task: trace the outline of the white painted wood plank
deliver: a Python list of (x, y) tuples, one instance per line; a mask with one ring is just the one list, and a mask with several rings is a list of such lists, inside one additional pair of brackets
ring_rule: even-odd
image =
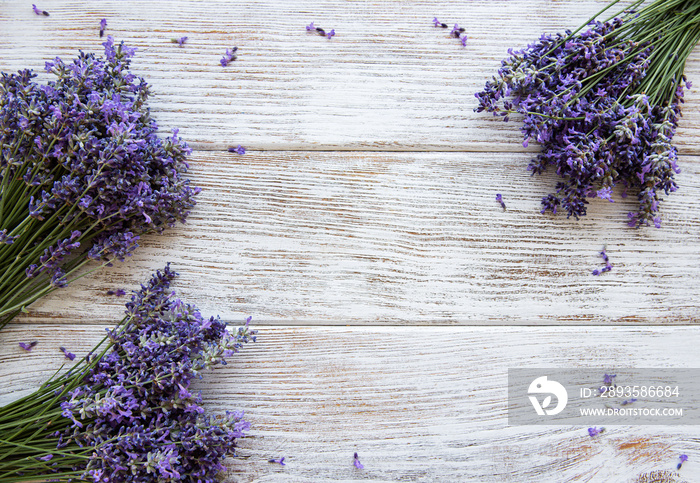
[[(638, 476), (658, 471), (668, 474), (664, 482), (697, 481), (700, 473), (700, 443), (694, 426), (610, 426), (596, 439), (589, 438), (586, 426), (507, 426), (507, 369), (517, 367), (596, 367), (608, 372), (627, 367), (699, 368), (698, 327), (650, 328), (612, 327), (571, 328), (495, 327), (390, 328), (334, 327), (262, 327), (256, 344), (249, 345), (226, 366), (212, 371), (199, 386), (210, 412), (243, 409), (252, 425), (249, 438), (241, 440), (240, 459), (232, 460), (226, 482), (277, 481), (392, 481), (569, 482), (637, 481)], [(20, 396), (20, 389), (38, 385), (63, 363), (60, 344), (82, 356), (103, 335), (103, 326), (30, 325), (9, 327), (0, 333), (0, 404)], [(31, 354), (17, 348), (18, 341), (40, 340)], [(676, 478), (671, 476), (682, 452), (690, 457)], [(352, 454), (357, 451), (366, 469), (357, 471), (352, 464)], [(267, 459), (285, 456), (286, 466), (267, 463)]]
[[(662, 207), (663, 227), (627, 228), (626, 213), (634, 208), (632, 197), (612, 203), (596, 199), (591, 202), (588, 216), (579, 220), (540, 214), (540, 198), (556, 184), (553, 176), (531, 177), (526, 169), (528, 154), (446, 153), (249, 153), (245, 156), (199, 152), (191, 160), (193, 183), (204, 188), (187, 225), (169, 231), (167, 235), (148, 237), (132, 259), (84, 279), (37, 302), (22, 320), (76, 322), (109, 321), (121, 312), (122, 299), (105, 296), (107, 289), (132, 289), (169, 261), (182, 275), (176, 285), (186, 298), (196, 300), (203, 310), (234, 320), (251, 315), (264, 324), (499, 324), (693, 323), (700, 320), (700, 157), (681, 157), (680, 190), (667, 197)], [(613, 271), (594, 277), (591, 270), (604, 266), (598, 252), (606, 245)], [(501, 192), (508, 209), (504, 212), (494, 199)]]
[[(485, 0), (464, 2), (429, 0), (402, 1), (399, 8), (394, 0), (366, 1), (273, 1), (232, 2), (223, 0), (204, 3), (195, 1), (129, 2), (113, 0), (87, 4), (73, 0), (45, 0), (42, 5), (52, 16), (37, 17), (27, 3), (4, 0), (0, 2), (0, 72), (26, 68), (43, 69), (44, 63), (58, 55), (70, 59), (79, 50), (101, 52), (98, 23), (103, 16), (108, 22), (106, 33), (139, 48), (133, 70), (148, 79), (153, 88), (152, 109), (164, 132), (179, 126), (182, 136), (196, 147), (220, 150), (240, 144), (255, 150), (326, 149), (523, 151), (518, 123), (503, 123), (487, 114), (473, 112), (476, 102), (474, 95), (497, 70), (509, 47), (520, 48), (536, 40), (542, 32), (556, 32), (576, 27), (604, 6), (606, 1)], [(700, 98), (697, 87), (688, 92), (684, 116), (675, 142), (685, 152), (700, 153)], [(431, 20), (436, 15), (445, 23), (464, 25), (471, 39), (465, 48), (445, 30), (433, 28)], [(306, 33), (305, 26), (312, 21), (322, 27), (335, 29), (338, 35), (330, 40)], [(218, 63), (226, 48), (239, 46), (239, 60), (224, 69)], [(687, 68), (689, 78), (700, 82), (700, 53), (695, 52)], [(171, 38), (189, 36), (183, 49), (169, 42)]]

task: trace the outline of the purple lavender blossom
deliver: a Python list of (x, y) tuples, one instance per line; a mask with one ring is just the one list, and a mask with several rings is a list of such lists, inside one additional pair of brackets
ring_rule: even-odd
[(434, 25), (435, 27), (444, 28), (448, 28), (448, 25), (439, 21), (436, 16), (433, 20)]
[(316, 28), (314, 25), (314, 22), (311, 22), (310, 24), (306, 26), (307, 33), (308, 32), (315, 32)]
[(71, 361), (74, 361), (76, 357), (75, 354), (72, 353), (68, 351), (63, 347), (59, 347), (59, 350), (64, 353), (64, 356)]
[(183, 47), (183, 46), (188, 39), (188, 37), (186, 36), (182, 36), (184, 37), (170, 39), (172, 41), (170, 42), (179, 44), (179, 47)]
[(101, 37), (103, 37), (107, 24), (106, 18), (102, 18), (100, 21), (99, 28), (100, 26), (99, 35)]
[(334, 29), (331, 30), (331, 31), (326, 34), (326, 35), (329, 40), (334, 36), (336, 35)]
[(677, 470), (680, 470), (683, 464), (684, 463), (688, 460), (688, 456), (685, 454), (681, 454), (679, 457), (679, 462), (677, 465)]
[(594, 437), (603, 432), (604, 430), (604, 428), (591, 427), (587, 429), (590, 437)]
[(460, 38), (461, 34), (466, 31), (464, 30), (466, 29), (459, 27), (458, 23), (457, 25), (456, 23), (450, 33), (450, 35), (456, 38)]
[(542, 198), (542, 213), (563, 211), (577, 219), (587, 213), (588, 197), (595, 196), (611, 201), (612, 188), (617, 185), (637, 191), (639, 204), (636, 211), (629, 214), (629, 226), (636, 227), (652, 224), (657, 227), (662, 223), (657, 211), (662, 195), (678, 190), (673, 176), (680, 172), (677, 163), (677, 149), (671, 143), (679, 119), (685, 79), (677, 80), (675, 92), (662, 91), (672, 100), (662, 102), (643, 93), (635, 93), (645, 78), (653, 51), (652, 44), (616, 37), (635, 17), (631, 14), (605, 22), (592, 22), (578, 34), (542, 35), (538, 41), (519, 51), (509, 50), (510, 57), (504, 60), (496, 76), (485, 84), (484, 90), (476, 94), (478, 101), (477, 112), (486, 111), (506, 121), (513, 112), (523, 115), (522, 132), (525, 146), (530, 139), (541, 144), (543, 150), (527, 167), (534, 174), (540, 174), (551, 167), (561, 179), (555, 186), (556, 191)]
[(235, 54), (235, 53), (238, 49), (238, 47), (234, 47), (231, 49), (226, 49), (226, 51), (224, 55), (220, 61), (222, 67), (226, 67), (230, 62), (234, 61), (238, 58)]
[(464, 34), (464, 35), (460, 37), (461, 43), (463, 47), (466, 47), (468, 38), (467, 34)]
[(175, 298), (168, 286), (176, 274), (168, 267), (156, 273), (126, 305), (127, 319), (109, 333), (110, 347), (96, 364), (91, 364), (87, 374), (80, 385), (69, 391), (60, 406), (69, 426), (53, 434), (61, 446), (63, 441), (72, 441), (80, 447), (90, 447), (92, 456), (79, 470), (84, 471), (84, 478), (102, 482), (107, 474), (111, 482), (150, 481), (179, 481), (183, 475), (197, 475), (197, 481), (213, 482), (224, 467), (222, 461), (227, 454), (233, 454), (236, 439), (241, 438), (249, 427), (241, 412), (230, 411), (215, 420), (204, 412), (200, 395), (189, 392), (191, 381), (202, 377), (204, 370), (218, 364), (226, 364), (225, 358), (237, 352), (255, 332), (243, 327), (232, 334), (218, 318), (203, 318), (196, 308)]
[(115, 296), (120, 297), (126, 295), (126, 291), (123, 289), (118, 289), (114, 290), (108, 290), (106, 293), (106, 295), (111, 296)]
[(604, 378), (603, 382), (606, 384), (612, 384), (613, 380), (616, 376), (616, 374), (604, 374)]
[(53, 454), (48, 454), (42, 457), (37, 458), (38, 460), (45, 461), (49, 461), (53, 458)]
[(242, 145), (238, 145), (236, 148), (230, 147), (232, 148), (228, 148), (228, 152), (233, 153), (237, 153), (240, 155), (244, 155), (246, 151), (244, 147)]
[(30, 351), (38, 344), (38, 341), (32, 341), (28, 343), (22, 342), (18, 344), (20, 348), (24, 349), (24, 350), (29, 352)]
[(49, 14), (47, 11), (39, 9), (35, 4), (32, 4), (32, 6), (34, 13), (38, 15), (49, 16)]
[(502, 207), (503, 211), (506, 211), (506, 206), (500, 193), (499, 193), (497, 194), (496, 195), (496, 200), (500, 205)]
[(356, 451), (354, 454), (354, 458), (353, 462), (354, 466), (358, 469), (364, 469), (364, 465), (359, 461), (358, 453)]
[(284, 463), (285, 457), (281, 457), (280, 459), (275, 459), (273, 458), (268, 460), (269, 463), (277, 463), (281, 465), (281, 466), (285, 466), (286, 464)]
[[(600, 275), (603, 273), (608, 272), (612, 269), (612, 265), (609, 260), (609, 258), (606, 252), (606, 251), (605, 247), (600, 253), (600, 255), (605, 263), (605, 267), (601, 269), (597, 269), (593, 270), (592, 274), (598, 276), (596, 275)], [(606, 373), (606, 377), (608, 376)]]
[[(8, 154), (0, 163), (0, 179), (16, 179), (23, 184), (18, 191), (19, 205), (25, 210), (19, 219), (31, 219), (17, 237), (12, 226), (0, 233), (0, 251), (10, 243), (32, 246), (16, 252), (24, 255), (0, 281), (0, 292), (7, 295), (0, 309), (0, 327), (15, 313), (10, 307), (33, 303), (48, 286), (61, 287), (68, 283), (72, 274), (67, 268), (91, 258), (105, 265), (127, 258), (137, 247), (140, 235), (146, 232), (160, 232), (178, 222), (184, 222), (199, 190), (190, 186), (184, 175), (188, 167), (186, 157), (192, 151), (176, 134), (162, 139), (157, 136), (158, 128), (146, 104), (150, 89), (145, 80), (130, 73), (129, 68), (135, 49), (114, 42), (110, 35), (104, 43), (105, 55), (103, 59), (91, 53), (82, 53), (72, 62), (66, 63), (59, 58), (46, 63), (46, 71), (56, 78), (43, 86), (35, 82), (36, 74), (29, 70), (2, 76), (0, 83), (4, 116), (0, 116), (0, 144)], [(16, 287), (27, 287), (26, 278), (33, 279), (37, 292), (12, 293)]]
[(626, 405), (631, 404), (637, 401), (637, 399), (636, 398), (632, 398), (628, 400), (623, 400), (621, 404), (621, 405), (625, 406)]

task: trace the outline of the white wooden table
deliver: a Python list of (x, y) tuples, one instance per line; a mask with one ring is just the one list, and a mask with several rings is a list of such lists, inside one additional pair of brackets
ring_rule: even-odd
[[(106, 295), (107, 289), (134, 289), (168, 261), (181, 275), (174, 286), (183, 299), (236, 325), (252, 314), (259, 340), (207, 378), (201, 388), (210, 410), (244, 409), (253, 426), (230, 465), (226, 481), (700, 481), (700, 436), (693, 426), (611, 426), (601, 438), (591, 439), (585, 427), (508, 427), (506, 411), (507, 368), (520, 367), (699, 367), (700, 265), (700, 89), (689, 90), (675, 143), (681, 151), (679, 189), (662, 205), (663, 228), (630, 229), (624, 223), (634, 201), (592, 201), (588, 216), (578, 221), (539, 214), (540, 198), (554, 188), (555, 176), (530, 177), (525, 165), (539, 147), (523, 148), (517, 122), (505, 123), (475, 112), (475, 94), (495, 72), (509, 47), (523, 47), (543, 33), (577, 27), (606, 3), (589, 0), (434, 1), (350, 0), (301, 1), (44, 1), (37, 6), (50, 12), (50, 17), (35, 16), (28, 2), (0, 0), (0, 71), (31, 67), (39, 72), (52, 57), (73, 58), (79, 49), (101, 53), (99, 19), (107, 18), (107, 34), (138, 48), (132, 69), (153, 86), (150, 107), (164, 134), (176, 126), (193, 148), (190, 177), (203, 191), (188, 224), (146, 239), (131, 260), (81, 280), (31, 306), (30, 312), (0, 332), (0, 404), (36, 387), (62, 363), (58, 345), (83, 355), (121, 315), (125, 299)], [(434, 16), (449, 24), (460, 23), (470, 36), (466, 47), (431, 23)], [(614, 266), (611, 272), (592, 277), (604, 245)], [(686, 69), (688, 78), (700, 86), (700, 54), (695, 51)], [(337, 32), (332, 40), (305, 33), (309, 22)], [(224, 69), (218, 62), (226, 48), (239, 46), (238, 59)], [(41, 341), (29, 355), (16, 346), (27, 339)], [(366, 468), (358, 471), (351, 463), (356, 450)], [(227, 153), (227, 147), (245, 145), (246, 155)], [(676, 476), (675, 467), (682, 452), (690, 456)], [(189, 36), (182, 49), (169, 39)], [(286, 467), (266, 462), (285, 455)], [(507, 212), (494, 200), (502, 192)]]

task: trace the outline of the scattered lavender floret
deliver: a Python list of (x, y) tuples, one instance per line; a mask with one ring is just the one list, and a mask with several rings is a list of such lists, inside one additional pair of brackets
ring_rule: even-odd
[(326, 35), (329, 40), (334, 36), (336, 35), (334, 29), (331, 30), (331, 31), (326, 34)]
[(188, 38), (187, 36), (182, 36), (184, 37), (170, 39), (172, 40), (170, 42), (179, 44), (179, 47), (183, 47)]
[(502, 196), (499, 192), (497, 195), (496, 193), (496, 200), (500, 205), (502, 207), (503, 211), (506, 211), (506, 206), (502, 198)]
[(354, 454), (354, 458), (353, 462), (354, 466), (358, 469), (364, 469), (364, 465), (359, 461), (358, 453), (356, 451)]
[(600, 255), (605, 263), (605, 267), (601, 269), (597, 269), (593, 270), (592, 274), (597, 276), (609, 271), (612, 269), (612, 265), (609, 260), (609, 258), (606, 252), (606, 251), (605, 247), (600, 253)]
[(238, 58), (237, 57), (234, 53), (238, 51), (238, 47), (234, 47), (231, 49), (226, 49), (226, 51), (224, 55), (220, 61), (222, 67), (226, 67), (230, 62), (234, 61)]
[(38, 460), (45, 461), (50, 461), (53, 457), (55, 455), (51, 454), (48, 454), (42, 457), (37, 458)]
[(604, 430), (604, 428), (591, 427), (587, 429), (590, 437), (594, 437), (603, 432)]
[(681, 454), (679, 457), (680, 460), (678, 464), (677, 465), (677, 469), (680, 470), (682, 466), (682, 464), (686, 462), (688, 460), (688, 456), (684, 454)]
[(281, 466), (285, 466), (286, 464), (284, 463), (285, 457), (281, 457), (280, 459), (275, 459), (273, 458), (268, 460), (269, 463), (277, 463), (281, 465)]
[(308, 32), (315, 32), (316, 29), (314, 25), (314, 22), (311, 22), (310, 24), (306, 26), (307, 33)]
[(244, 155), (246, 151), (244, 147), (242, 145), (238, 145), (235, 149), (234, 147), (228, 148), (228, 152), (233, 153), (237, 153), (240, 155)]
[(39, 15), (48, 16), (50, 15), (47, 11), (39, 9), (35, 4), (32, 4), (32, 7), (35, 14)]
[(458, 26), (460, 25), (457, 24), (456, 23), (450, 33), (450, 35), (456, 38), (460, 38), (461, 34), (465, 32), (465, 29)]
[(65, 357), (71, 361), (75, 360), (76, 356), (72, 353), (68, 351), (63, 347), (59, 347), (59, 350), (64, 353)]
[(464, 35), (460, 37), (461, 42), (463, 47), (466, 47), (468, 38), (467, 34), (464, 34)]
[(126, 295), (126, 291), (123, 289), (118, 289), (114, 290), (108, 290), (106, 293), (106, 295), (111, 296), (115, 296), (120, 297)]
[(613, 382), (613, 380), (616, 376), (616, 374), (604, 374), (604, 377), (603, 382), (606, 384), (612, 384)]
[(106, 18), (102, 18), (100, 21), (99, 28), (100, 26), (99, 35), (101, 37), (103, 37), (107, 24)]
[(623, 405), (623, 406), (631, 404), (637, 401), (637, 399), (635, 398), (630, 398), (632, 399), (622, 401), (621, 405)]
[(29, 352), (30, 351), (38, 344), (38, 341), (32, 341), (28, 343), (22, 342), (18, 344), (20, 348), (24, 349), (24, 350)]
[(436, 16), (433, 20), (434, 25), (435, 27), (444, 28), (448, 28), (448, 25), (439, 21)]

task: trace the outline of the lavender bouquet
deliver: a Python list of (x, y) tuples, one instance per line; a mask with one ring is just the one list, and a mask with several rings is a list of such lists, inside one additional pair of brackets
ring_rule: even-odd
[(177, 222), (184, 222), (199, 190), (190, 186), (183, 174), (187, 169), (186, 157), (191, 150), (176, 134), (161, 140), (156, 134), (157, 127), (145, 105), (150, 91), (147, 83), (129, 72), (129, 65), (135, 49), (117, 45), (110, 36), (104, 44), (105, 59), (81, 52), (72, 63), (66, 64), (59, 58), (46, 63), (46, 71), (57, 78), (42, 86), (33, 80), (36, 75), (27, 69), (11, 75), (3, 73), (0, 82), (0, 327), (35, 300), (74, 279), (81, 268), (92, 260), (108, 265), (129, 255), (136, 247), (141, 234), (158, 231)]
[(225, 358), (237, 352), (244, 343), (255, 339), (255, 331), (248, 330), (248, 323), (233, 334), (227, 331), (226, 324), (215, 318), (204, 319), (195, 307), (173, 298), (168, 286), (175, 275), (168, 267), (157, 273), (126, 304), (126, 316), (90, 354), (65, 373), (53, 377), (34, 393), (0, 409), (0, 483), (17, 483), (25, 481), (159, 482), (213, 483), (224, 468), (222, 460), (234, 451), (236, 438), (241, 438), (249, 425), (238, 411), (215, 418), (206, 415), (201, 405), (201, 397), (190, 392), (190, 382), (206, 369), (217, 364), (226, 364)]
[[(585, 215), (589, 197), (613, 201), (613, 188), (621, 184), (624, 197), (629, 189), (637, 193), (638, 209), (628, 214), (629, 225), (635, 227), (652, 224), (660, 227), (659, 204), (663, 196), (678, 189), (673, 175), (680, 172), (677, 162), (677, 149), (671, 142), (677, 127), (686, 81), (683, 73), (687, 57), (700, 39), (700, 2), (689, 0), (657, 0), (649, 3), (639, 0), (605, 21), (590, 21), (574, 32), (554, 35), (542, 35), (538, 41), (519, 51), (509, 50), (510, 57), (503, 61), (498, 73), (477, 96), (479, 104), (475, 111), (487, 111), (508, 120), (510, 115), (517, 113), (523, 116), (524, 147), (532, 140), (542, 144), (542, 152), (528, 164), (531, 172), (541, 174), (551, 165), (562, 179), (556, 186), (556, 192), (542, 198), (543, 212), (561, 210), (576, 218)], [(595, 18), (616, 4), (617, 0), (598, 13)]]

